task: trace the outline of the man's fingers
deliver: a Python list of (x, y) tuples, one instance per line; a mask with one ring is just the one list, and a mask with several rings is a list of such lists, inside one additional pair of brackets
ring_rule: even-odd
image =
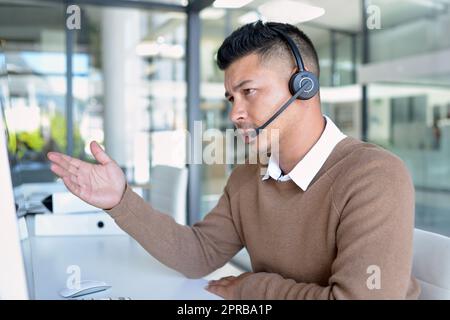
[(65, 160), (62, 158), (60, 153), (54, 152), (49, 152), (47, 155), (48, 159), (52, 162), (57, 164), (61, 166), (65, 163)]
[(83, 197), (86, 190), (83, 186), (85, 186), (85, 181), (86, 179), (79, 175), (79, 168), (83, 166), (84, 162), (78, 159), (70, 157), (66, 155), (60, 153), (54, 152), (49, 152), (48, 157), (52, 163), (50, 167), (51, 171), (57, 175), (62, 178), (64, 183), (70, 192), (79, 197)]
[(210, 280), (209, 283), (216, 283), (220, 282), (224, 280), (231, 280), (237, 277), (233, 276), (225, 276), (227, 277), (223, 277), (217, 280)]
[(74, 166), (78, 167), (81, 165), (82, 161), (80, 160), (58, 152), (49, 152), (47, 155), (47, 156), (51, 161), (56, 163), (59, 164), (65, 163), (74, 165)]
[(70, 173), (69, 171), (65, 169), (54, 163), (52, 163), (50, 167), (51, 171), (61, 178), (69, 175)]
[(97, 142), (93, 141), (90, 143), (90, 147), (91, 151), (95, 158), (99, 163), (104, 165), (105, 164), (109, 163), (111, 160), (111, 159), (101, 147)]
[(60, 154), (61, 156), (66, 162), (75, 167), (78, 168), (83, 164), (83, 161), (80, 160), (76, 158), (74, 158), (64, 154)]
[(83, 163), (79, 160), (60, 153), (52, 152), (51, 151), (48, 155), (49, 160), (57, 165), (73, 174), (76, 174), (80, 165)]
[(50, 168), (52, 169), (50, 170), (63, 179), (63, 181), (68, 189), (73, 193), (79, 196), (81, 193), (81, 189), (76, 176), (72, 174), (68, 171), (55, 164), (52, 164)]
[(230, 276), (232, 277), (228, 277), (222, 278), (218, 280), (213, 280), (209, 281), (209, 285), (220, 286), (225, 286), (229, 285), (234, 277)]
[(212, 293), (222, 297), (222, 298), (226, 298), (227, 289), (226, 288), (228, 287), (216, 285), (210, 285), (206, 287), (206, 290)]

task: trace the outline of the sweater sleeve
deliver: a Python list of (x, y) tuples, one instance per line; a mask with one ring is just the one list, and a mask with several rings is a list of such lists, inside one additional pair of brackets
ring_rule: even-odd
[(119, 204), (112, 209), (106, 210), (120, 227), (138, 242), (153, 256), (164, 264), (190, 278), (200, 278), (212, 272), (226, 263), (241, 249), (243, 245), (232, 220), (229, 195), (226, 187), (216, 207), (202, 220), (191, 227), (178, 224), (171, 216), (157, 211), (134, 192), (126, 185), (126, 190)]
[(336, 231), (337, 255), (331, 267), (331, 275), (326, 286), (310, 283), (303, 283), (284, 278), (278, 274), (261, 272), (249, 276), (242, 281), (235, 292), (238, 299), (403, 299), (418, 295), (418, 283), (411, 279), (413, 230), (414, 222), (414, 188), (408, 172), (400, 159), (392, 155), (379, 157), (371, 151), (355, 160), (350, 173), (345, 173), (345, 184), (342, 179), (333, 184), (334, 210), (341, 218)]

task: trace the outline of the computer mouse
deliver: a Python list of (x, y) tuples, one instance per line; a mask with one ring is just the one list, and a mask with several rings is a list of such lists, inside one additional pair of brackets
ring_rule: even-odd
[(75, 288), (66, 288), (62, 290), (59, 292), (62, 297), (67, 298), (72, 298), (81, 296), (89, 294), (106, 290), (110, 288), (111, 288), (111, 286), (101, 281), (87, 280), (83, 280), (85, 281), (80, 281), (80, 285)]

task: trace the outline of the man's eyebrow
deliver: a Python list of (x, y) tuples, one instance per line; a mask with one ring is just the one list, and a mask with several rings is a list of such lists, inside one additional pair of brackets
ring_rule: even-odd
[[(247, 79), (249, 80), (244, 80), (242, 81), (233, 88), (233, 91), (235, 91), (244, 85), (253, 81), (254, 80)], [(225, 97), (227, 98), (231, 95), (230, 94), (227, 90), (225, 93)]]

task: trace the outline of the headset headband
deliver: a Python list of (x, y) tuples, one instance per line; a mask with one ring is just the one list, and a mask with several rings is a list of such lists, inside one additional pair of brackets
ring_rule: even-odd
[(297, 66), (299, 70), (299, 72), (301, 72), (305, 71), (303, 62), (302, 57), (297, 46), (291, 38), (291, 37), (282, 31), (277, 29), (277, 28), (272, 27), (271, 29), (278, 33), (281, 37), (288, 45), (290, 47), (296, 61)]

